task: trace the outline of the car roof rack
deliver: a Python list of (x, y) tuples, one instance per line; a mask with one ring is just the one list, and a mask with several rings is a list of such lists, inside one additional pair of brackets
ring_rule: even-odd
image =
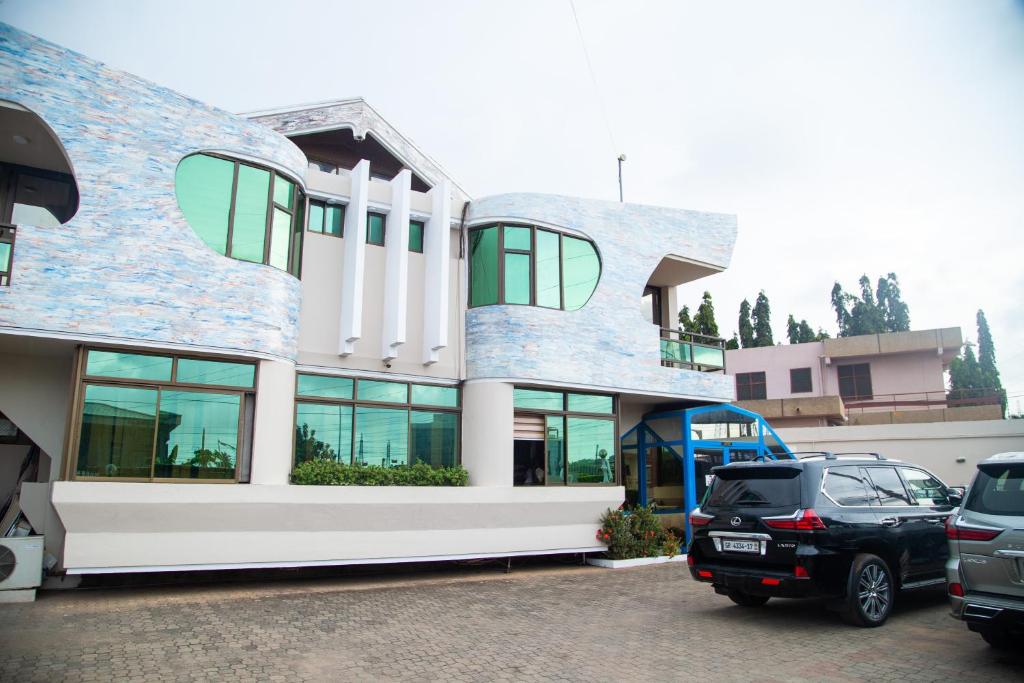
[(868, 456), (872, 456), (878, 460), (887, 460), (886, 457), (877, 452), (841, 452), (834, 455), (838, 456), (842, 455), (849, 456), (853, 455)]
[(828, 451), (796, 451), (792, 453), (798, 460), (802, 460), (815, 458), (836, 459), (835, 454)]

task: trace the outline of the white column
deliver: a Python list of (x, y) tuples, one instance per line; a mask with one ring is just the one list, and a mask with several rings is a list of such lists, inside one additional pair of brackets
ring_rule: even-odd
[(388, 215), (385, 239), (385, 274), (384, 299), (382, 315), (383, 327), (381, 358), (386, 361), (398, 357), (398, 349), (406, 340), (409, 223), (410, 213), (411, 171), (405, 168), (391, 182), (391, 209)]
[(432, 203), (432, 214), (425, 227), (424, 246), (425, 265), (424, 300), (424, 337), (423, 364), (428, 365), (439, 361), (439, 351), (448, 345), (448, 323), (450, 276), (451, 184), (446, 178), (431, 189)]
[(463, 403), (462, 428), (462, 463), (469, 473), (469, 483), (473, 486), (513, 486), (513, 438), (514, 432), (513, 385), (502, 382), (470, 382), (464, 384), (462, 397)]
[(367, 208), (369, 185), (369, 160), (361, 160), (351, 172), (351, 186), (350, 201), (345, 210), (341, 305), (339, 328), (339, 355), (346, 356), (354, 352), (354, 344), (361, 336)]
[(292, 362), (261, 360), (259, 364), (253, 439), (253, 447), (250, 480), (251, 484), (278, 485), (288, 484), (293, 461), (293, 425), (296, 372)]

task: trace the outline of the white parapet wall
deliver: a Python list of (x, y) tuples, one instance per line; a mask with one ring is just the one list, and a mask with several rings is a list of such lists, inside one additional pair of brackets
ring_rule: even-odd
[(593, 540), (602, 512), (620, 505), (625, 496), (623, 487), (347, 487), (89, 482), (55, 482), (51, 499), (66, 530), (62, 567), (72, 574), (326, 565), (465, 558), (559, 552), (596, 552), (604, 549)]
[(888, 458), (901, 460), (925, 467), (951, 485), (965, 485), (969, 483), (979, 461), (995, 453), (1024, 450), (1024, 420), (985, 420), (979, 421), (794, 428), (781, 428), (776, 431), (793, 451), (877, 452)]

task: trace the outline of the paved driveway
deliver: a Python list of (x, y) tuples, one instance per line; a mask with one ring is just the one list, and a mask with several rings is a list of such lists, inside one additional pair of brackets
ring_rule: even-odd
[(160, 680), (532, 680), (831, 680), (913, 681), (1020, 680), (1024, 655), (999, 655), (950, 617), (941, 591), (901, 598), (889, 623), (880, 629), (849, 628), (815, 602), (775, 601), (760, 609), (742, 609), (690, 580), (683, 564), (614, 571), (572, 567), (523, 570), (507, 575), (492, 570), (385, 579), (338, 579), (42, 594), (36, 604), (0, 606), (0, 681)]

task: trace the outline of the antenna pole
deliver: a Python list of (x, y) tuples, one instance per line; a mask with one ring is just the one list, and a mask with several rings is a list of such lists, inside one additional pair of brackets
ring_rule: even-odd
[(619, 187), (620, 203), (624, 202), (623, 185), (623, 176), (622, 174), (623, 162), (626, 161), (626, 155), (621, 153), (618, 157), (618, 179)]

